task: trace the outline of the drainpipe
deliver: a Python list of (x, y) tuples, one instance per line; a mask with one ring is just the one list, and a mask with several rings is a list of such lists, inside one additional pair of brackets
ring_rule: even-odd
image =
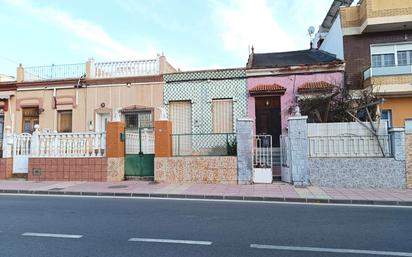
[(53, 132), (57, 130), (56, 128), (57, 120), (57, 100), (56, 98), (57, 94), (57, 90), (54, 86), (53, 91), (53, 98), (55, 110), (54, 112), (53, 127)]

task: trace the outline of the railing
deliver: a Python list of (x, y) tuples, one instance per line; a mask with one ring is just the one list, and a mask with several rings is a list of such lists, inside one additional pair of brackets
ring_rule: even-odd
[(39, 134), (38, 149), (38, 155), (32, 157), (101, 157), (105, 155), (105, 133), (57, 133)]
[(31, 152), (31, 135), (27, 133), (21, 133), (23, 134), (13, 135), (13, 149), (12, 147), (13, 156), (29, 156)]
[(159, 74), (160, 70), (160, 64), (158, 59), (151, 59), (147, 60), (128, 61), (116, 62), (103, 62), (94, 64), (93, 74), (94, 78), (100, 78), (121, 77), (135, 76), (148, 75), (154, 75)]
[(126, 131), (126, 154), (137, 154), (141, 153), (148, 154), (154, 154), (154, 132), (153, 128), (142, 128), (137, 131)]
[(324, 136), (308, 137), (309, 157), (391, 157), (391, 145), (390, 136), (386, 135), (376, 137), (374, 136), (363, 136), (344, 135), (340, 136)]
[(363, 72), (363, 79), (366, 80), (372, 77), (377, 76), (397, 75), (399, 75), (412, 74), (412, 65), (406, 65), (402, 66), (395, 66), (375, 67), (371, 67), (367, 69)]
[(255, 137), (254, 135), (253, 157), (253, 164), (255, 168), (272, 168), (273, 163), (272, 150), (272, 136), (270, 135), (256, 135)]
[(65, 79), (70, 79), (79, 78), (86, 73), (86, 67), (85, 63), (79, 63), (77, 64), (68, 64), (56, 65), (46, 66), (28, 67), (24, 68), (24, 80), (27, 81), (50, 80)]
[(237, 145), (236, 140), (236, 135), (232, 133), (217, 133), (213, 134), (172, 134), (172, 146), (173, 156), (234, 156), (237, 154), (236, 149)]

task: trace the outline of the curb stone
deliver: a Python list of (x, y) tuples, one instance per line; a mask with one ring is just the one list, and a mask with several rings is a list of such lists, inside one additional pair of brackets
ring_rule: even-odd
[(261, 201), (272, 202), (308, 203), (337, 204), (366, 205), (403, 206), (412, 206), (412, 201), (375, 200), (344, 199), (306, 198), (261, 197), (259, 196), (244, 196), (222, 195), (202, 195), (180, 194), (145, 193), (136, 193), (114, 192), (87, 192), (65, 191), (43, 190), (27, 190), (5, 189), (0, 189), (0, 194), (11, 194), (34, 195), (50, 195), (57, 196), (61, 195), (82, 196), (103, 196), (139, 198), (151, 198), (188, 199), (228, 200), (263, 202)]

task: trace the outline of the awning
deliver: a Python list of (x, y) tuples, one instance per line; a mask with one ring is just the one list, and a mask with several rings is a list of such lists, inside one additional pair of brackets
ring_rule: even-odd
[(266, 95), (277, 95), (284, 94), (286, 90), (286, 88), (275, 83), (273, 84), (261, 84), (256, 86), (249, 90), (249, 92), (251, 96)]

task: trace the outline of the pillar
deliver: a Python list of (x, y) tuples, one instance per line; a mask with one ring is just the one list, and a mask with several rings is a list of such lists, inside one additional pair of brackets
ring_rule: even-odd
[(288, 132), (290, 152), (290, 166), (292, 177), (292, 184), (300, 186), (305, 186), (309, 185), (310, 179), (309, 172), (308, 157), (308, 141), (307, 116), (293, 116), (288, 119)]
[(125, 172), (124, 168), (125, 154), (125, 124), (122, 122), (110, 122), (107, 124), (106, 135), (106, 150), (107, 164), (108, 162), (107, 169), (107, 181), (113, 182), (120, 181), (124, 179)]
[(405, 120), (405, 150), (406, 170), (406, 182), (407, 188), (412, 189), (412, 120)]
[(21, 63), (20, 65), (19, 63), (18, 69), (17, 67), (16, 78), (17, 82), (23, 82), (24, 80), (24, 68)]
[(394, 159), (400, 161), (404, 161), (405, 159), (405, 129), (403, 128), (393, 128), (389, 130), (389, 134), (391, 135), (391, 146), (392, 152)]
[(172, 152), (172, 122), (168, 120), (159, 120), (155, 122), (154, 126), (155, 130), (155, 157), (172, 157), (173, 153)]
[(242, 118), (237, 120), (236, 127), (237, 149), (237, 170), (238, 184), (251, 184), (253, 181), (253, 124), (253, 120), (248, 118)]

